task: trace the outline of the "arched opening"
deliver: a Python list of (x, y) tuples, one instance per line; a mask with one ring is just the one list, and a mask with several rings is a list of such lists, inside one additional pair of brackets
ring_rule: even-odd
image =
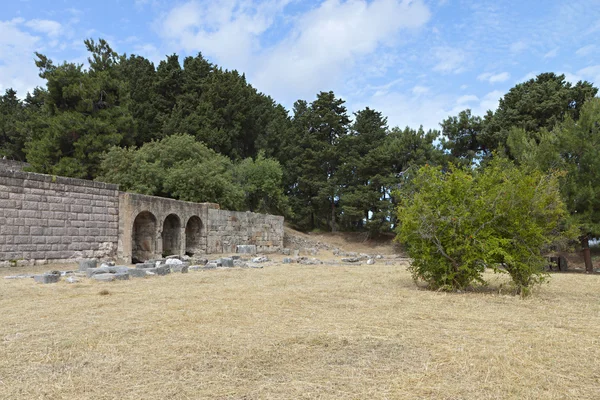
[(196, 216), (192, 216), (187, 222), (185, 231), (186, 235), (186, 254), (191, 256), (197, 253), (200, 253), (202, 249), (201, 244), (202, 222), (200, 218)]
[(155, 257), (156, 245), (157, 220), (153, 214), (147, 211), (143, 211), (135, 217), (132, 233), (132, 262), (135, 263), (143, 262), (154, 257)]
[(181, 228), (181, 224), (180, 220), (178, 216), (174, 214), (169, 214), (166, 218), (163, 225), (162, 236), (162, 242), (163, 256), (174, 255), (179, 255), (181, 246), (180, 238)]

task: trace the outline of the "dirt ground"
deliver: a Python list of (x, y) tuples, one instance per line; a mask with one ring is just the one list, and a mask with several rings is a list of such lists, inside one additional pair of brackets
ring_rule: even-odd
[[(317, 237), (327, 245), (351, 251), (387, 254), (374, 265), (317, 265), (281, 264), (279, 255), (261, 269), (221, 269), (107, 283), (84, 280), (79, 283), (35, 284), (32, 279), (0, 280), (0, 399), (600, 399), (600, 275), (553, 274), (549, 282), (524, 301), (499, 289), (506, 281), (502, 276), (490, 277), (493, 282), (488, 290), (455, 294), (429, 292), (415, 286), (406, 270), (407, 262), (385, 252), (384, 245), (339, 237), (340, 242)], [(48, 266), (10, 268), (1, 275), (48, 270)], [(331, 250), (321, 250), (318, 259)]]

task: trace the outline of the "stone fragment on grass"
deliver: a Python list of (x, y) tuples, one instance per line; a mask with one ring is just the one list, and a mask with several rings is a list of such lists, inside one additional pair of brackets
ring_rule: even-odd
[(373, 265), (375, 264), (375, 260), (371, 258), (367, 260), (367, 265)]
[(170, 266), (175, 265), (180, 265), (184, 262), (177, 258), (168, 258), (165, 263), (165, 264)]
[(270, 260), (266, 257), (262, 256), (260, 257), (256, 257), (252, 259), (252, 262), (255, 263), (262, 263), (267, 262)]
[(176, 273), (188, 273), (189, 268), (189, 264), (186, 262), (180, 265), (171, 265), (171, 272)]
[(107, 273), (98, 273), (100, 274), (95, 274), (91, 276), (91, 280), (92, 279), (103, 282), (111, 282), (115, 280), (116, 279), (115, 274)]
[(33, 275), (15, 275), (13, 276), (5, 276), (4, 279), (17, 279), (32, 278), (35, 276)]
[(225, 257), (220, 259), (222, 268), (223, 267), (227, 267), (230, 268), (234, 266), (234, 262), (233, 258)]
[(66, 278), (66, 282), (69, 283), (76, 283), (80, 282), (80, 278), (79, 280), (78, 278), (74, 276), (70, 276)]
[(136, 264), (135, 267), (137, 269), (141, 269), (154, 268), (156, 267), (155, 263), (138, 263), (140, 264)]
[(84, 259), (79, 261), (79, 270), (81, 271), (85, 271), (88, 269), (97, 267), (98, 260), (94, 259)]
[(145, 269), (135, 268), (130, 268), (128, 272), (130, 276), (130, 277), (137, 278), (143, 278), (147, 276), (147, 272)]
[(48, 273), (44, 274), (38, 275), (34, 275), (34, 278), (35, 282), (46, 284), (51, 283), (55, 283), (59, 281), (60, 279), (60, 274)]
[(345, 262), (352, 263), (356, 263), (360, 261), (360, 258), (356, 257), (345, 257), (347, 258), (342, 258), (342, 261)]

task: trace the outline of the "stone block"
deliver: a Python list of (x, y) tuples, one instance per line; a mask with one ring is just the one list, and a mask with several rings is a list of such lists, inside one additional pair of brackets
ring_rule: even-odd
[(154, 268), (156, 267), (155, 263), (151, 262), (146, 262), (148, 263), (140, 263), (135, 265), (136, 270), (137, 269), (141, 269)]
[(131, 268), (128, 272), (129, 276), (135, 278), (143, 278), (148, 276), (147, 272), (145, 269)]
[(116, 280), (129, 280), (130, 278), (130, 276), (128, 272), (121, 272), (113, 274)]
[(49, 283), (55, 283), (59, 281), (61, 276), (60, 274), (49, 273), (45, 273), (47, 274), (35, 275), (34, 278), (35, 282), (46, 284)]
[(236, 248), (236, 253), (245, 254), (256, 254), (257, 250), (256, 245), (237, 245)]
[(115, 280), (116, 279), (115, 274), (105, 273), (99, 273), (101, 274), (96, 274), (90, 277), (93, 279), (98, 281), (107, 282), (111, 282)]
[(176, 265), (171, 265), (171, 272), (176, 273), (188, 273), (189, 269), (189, 264), (187, 263), (182, 263), (184, 264)]
[(222, 268), (223, 267), (234, 267), (234, 262), (233, 258), (225, 257), (220, 259)]

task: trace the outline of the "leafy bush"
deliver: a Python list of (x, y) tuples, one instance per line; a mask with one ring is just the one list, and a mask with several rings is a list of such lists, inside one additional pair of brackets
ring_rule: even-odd
[(567, 214), (558, 189), (558, 173), (545, 175), (538, 171), (515, 167), (510, 161), (498, 158), (477, 171), (452, 167), (446, 173), (437, 167), (425, 166), (419, 170), (411, 186), (413, 190), (402, 198), (398, 211), (397, 240), (405, 244), (413, 262), (410, 269), (414, 279), (426, 282), (431, 289), (454, 290), (463, 289), (474, 283), (484, 283), (483, 273), (487, 266), (498, 272), (507, 272), (516, 286), (517, 292), (527, 296), (531, 287), (542, 282), (545, 277), (544, 267), (545, 259), (541, 253), (542, 248), (565, 237), (575, 235), (563, 225)]

